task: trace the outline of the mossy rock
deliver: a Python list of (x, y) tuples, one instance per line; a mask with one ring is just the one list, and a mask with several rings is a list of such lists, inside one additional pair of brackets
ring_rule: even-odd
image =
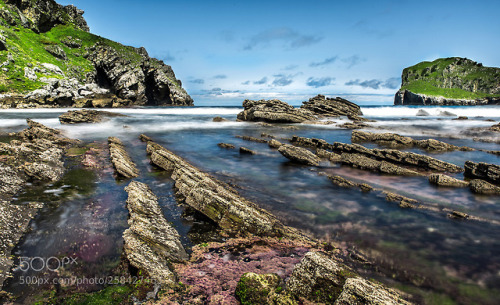
[(243, 274), (238, 283), (236, 288), (235, 295), (242, 305), (273, 304), (296, 304), (288, 295), (278, 295), (283, 292), (282, 286), (280, 286), (281, 278), (276, 274), (258, 274), (250, 272)]

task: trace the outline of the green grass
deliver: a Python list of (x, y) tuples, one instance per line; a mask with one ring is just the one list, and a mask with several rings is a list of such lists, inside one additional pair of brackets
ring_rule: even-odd
[[(423, 62), (403, 70), (403, 84), (401, 89), (405, 89), (418, 94), (422, 94), (430, 96), (442, 96), (446, 98), (461, 99), (479, 99), (489, 97), (499, 97), (498, 83), (500, 83), (500, 68), (485, 67), (472, 61), (458, 58), (445, 58), (429, 62)], [(449, 80), (453, 80), (452, 84)]]

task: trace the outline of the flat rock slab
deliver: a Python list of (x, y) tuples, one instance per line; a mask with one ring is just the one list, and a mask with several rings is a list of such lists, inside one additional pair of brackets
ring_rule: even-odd
[(69, 124), (90, 123), (99, 123), (110, 117), (126, 117), (124, 115), (117, 113), (105, 111), (91, 110), (83, 109), (81, 110), (69, 111), (59, 116), (59, 121), (63, 124)]
[(295, 162), (313, 166), (318, 166), (320, 161), (319, 157), (307, 149), (291, 145), (286, 144), (279, 147), (278, 151), (285, 157)]
[(139, 176), (139, 171), (134, 163), (131, 159), (127, 152), (123, 143), (118, 138), (114, 137), (109, 137), (108, 139), (110, 154), (111, 161), (118, 175), (125, 178), (133, 178)]

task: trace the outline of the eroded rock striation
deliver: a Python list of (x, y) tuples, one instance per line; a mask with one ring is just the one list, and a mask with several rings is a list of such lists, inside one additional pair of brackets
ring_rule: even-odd
[(468, 187), (469, 183), (466, 181), (461, 180), (442, 174), (431, 174), (429, 177), (429, 182), (436, 185), (450, 187)]
[(300, 123), (306, 121), (315, 119), (313, 113), (307, 110), (301, 109), (297, 109), (290, 105), (279, 100), (262, 100), (258, 101), (246, 100), (243, 103), (244, 111), (240, 112), (237, 117), (239, 120), (246, 121), (259, 121), (271, 123)]
[(339, 298), (335, 301), (334, 305), (363, 305), (368, 304), (373, 305), (377, 304), (392, 305), (409, 305), (411, 303), (403, 299), (400, 293), (394, 290), (388, 288), (380, 284), (364, 279), (357, 277), (359, 278), (348, 278), (346, 280)]
[(479, 179), (474, 179), (470, 181), (470, 188), (472, 192), (479, 194), (491, 195), (496, 194), (500, 194), (500, 187), (492, 184), (486, 181)]
[(168, 264), (174, 262), (179, 262), (187, 260), (188, 256), (180, 241), (180, 236), (176, 230), (167, 222), (159, 205), (157, 198), (146, 184), (133, 181), (124, 189), (128, 192), (127, 206), (129, 213), (129, 218), (128, 223), (130, 227), (122, 234), (125, 242), (124, 249), (127, 258), (131, 265), (139, 269), (145, 271), (153, 278), (163, 285), (173, 285), (176, 281), (175, 276)]
[(108, 139), (110, 154), (111, 161), (118, 175), (125, 178), (133, 178), (139, 176), (139, 171), (127, 152), (124, 145), (121, 140), (115, 137), (109, 137)]
[(235, 190), (211, 176), (201, 171), (170, 151), (153, 142), (148, 142), (147, 149), (148, 153), (151, 154), (151, 162), (163, 169), (172, 172), (172, 178), (175, 182), (176, 195), (185, 203), (208, 217), (218, 224), (223, 230), (229, 233), (238, 235), (253, 234), (264, 236), (281, 236), (287, 234), (289, 228), (286, 227), (271, 214), (260, 208), (255, 204), (238, 195)]

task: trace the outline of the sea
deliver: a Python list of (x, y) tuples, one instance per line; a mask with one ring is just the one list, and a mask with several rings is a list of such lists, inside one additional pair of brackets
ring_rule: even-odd
[[(61, 125), (57, 117), (69, 109), (0, 109), (0, 134), (26, 129), (26, 119), (30, 118), (47, 126), (60, 129), (69, 137), (79, 139), (91, 146), (104, 143), (109, 136), (120, 137), (142, 174), (136, 180), (147, 183), (158, 197), (165, 216), (178, 230), (187, 249), (200, 242), (221, 240), (209, 220), (198, 217), (176, 200), (173, 182), (167, 174), (151, 166), (139, 135), (145, 134), (201, 169), (234, 186), (240, 194), (272, 212), (286, 224), (303, 230), (344, 250), (354, 250), (370, 262), (364, 271), (370, 277), (418, 297), (422, 304), (500, 304), (500, 196), (475, 195), (467, 188), (444, 188), (431, 185), (425, 177), (405, 177), (377, 174), (324, 161), (317, 168), (294, 164), (265, 144), (245, 141), (235, 136), (261, 137), (262, 133), (268, 134), (283, 142), (295, 135), (325, 139), (329, 142), (351, 143), (351, 130), (338, 127), (348, 119), (332, 118), (336, 123), (327, 125), (307, 124), (265, 126), (250, 122), (237, 122), (236, 117), (242, 106), (198, 107), (104, 109), (127, 116), (111, 118), (99, 124)], [(123, 242), (121, 235), (127, 227), (126, 193), (123, 189), (130, 181), (115, 179), (111, 169), (99, 173), (82, 167), (78, 162), (67, 160), (68, 171), (59, 183), (30, 185), (15, 198), (15, 204), (26, 204), (34, 201), (46, 203), (38, 217), (32, 221), (30, 230), (15, 250), (14, 255), (18, 264), (23, 257), (76, 257), (80, 264), (66, 273), (84, 276), (107, 276), (119, 265)], [(360, 107), (364, 117), (374, 120), (365, 131), (392, 132), (418, 139), (434, 138), (454, 145), (471, 147), (478, 150), (432, 153), (416, 148), (403, 149), (437, 158), (463, 167), (467, 160), (500, 165), (500, 156), (486, 151), (500, 150), (500, 135), (485, 130), (500, 121), (500, 106), (451, 107), (415, 106), (367, 106)], [(323, 173), (340, 176), (446, 208), (463, 212), (488, 220), (480, 221), (451, 219), (444, 213), (415, 209), (403, 209), (394, 203), (387, 202), (383, 193), (378, 191), (366, 193), (333, 185)], [(26, 284), (25, 278), (43, 276), (47, 270), (23, 270), (18, 266), (4, 288), (19, 298), (16, 302), (29, 304), (33, 296), (43, 292), (44, 287)], [(217, 143), (228, 143), (256, 151), (256, 155), (240, 155), (238, 149), (221, 149)], [(81, 291), (96, 290), (99, 285), (80, 286)], [(215, 116), (226, 118), (227, 122), (212, 122)], [(375, 144), (365, 143), (368, 148), (380, 147)], [(463, 173), (451, 175), (463, 179)], [(7, 137), (0, 136), (1, 141), (8, 141)]]

